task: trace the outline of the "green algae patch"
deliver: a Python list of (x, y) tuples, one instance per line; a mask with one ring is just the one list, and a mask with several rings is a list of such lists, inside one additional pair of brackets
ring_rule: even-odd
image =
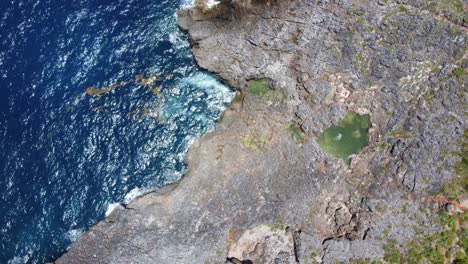
[(335, 157), (348, 161), (351, 155), (359, 153), (364, 147), (368, 145), (368, 131), (371, 125), (370, 119), (370, 115), (361, 115), (354, 113), (349, 113), (338, 125), (330, 127), (318, 136), (317, 140), (319, 144), (326, 152)]
[(258, 97), (260, 97), (266, 100), (274, 103), (279, 102), (283, 99), (283, 95), (281, 91), (279, 90), (272, 90), (267, 80), (263, 79), (259, 79), (261, 80), (250, 80), (248, 83), (248, 91), (252, 94)]

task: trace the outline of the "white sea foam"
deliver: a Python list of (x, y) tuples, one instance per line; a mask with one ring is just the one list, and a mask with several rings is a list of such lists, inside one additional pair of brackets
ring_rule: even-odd
[(194, 4), (195, 0), (183, 0), (182, 2), (181, 9), (188, 9), (194, 6)]
[[(181, 8), (184, 9), (188, 9), (194, 6), (195, 0), (184, 0), (182, 3)], [(220, 3), (220, 1), (216, 0), (207, 0), (205, 3), (206, 7), (209, 9), (213, 8), (214, 7)]]
[(184, 79), (181, 83), (186, 83), (190, 85), (193, 85), (206, 90), (211, 90), (211, 94), (220, 98), (223, 103), (230, 102), (234, 96), (234, 92), (228, 87), (212, 76), (208, 74), (204, 73), (197, 73)]
[(67, 232), (67, 236), (71, 242), (74, 242), (83, 234), (84, 230), (82, 229), (72, 229)]
[(145, 194), (145, 190), (137, 187), (133, 189), (130, 192), (125, 195), (124, 200), (124, 204), (128, 204), (129, 203), (136, 198)]
[(31, 256), (32, 252), (28, 255), (20, 256), (16, 256), (9, 260), (8, 263), (9, 264), (20, 264), (27, 263), (29, 260)]
[(206, 4), (206, 5), (209, 9), (212, 8), (220, 3), (219, 1), (213, 0), (208, 0)]
[[(235, 95), (235, 93), (228, 87), (211, 75), (206, 73), (199, 72), (190, 75), (181, 80), (178, 85), (164, 91), (168, 95), (167, 100), (159, 110), (159, 115), (165, 123), (176, 118), (183, 118), (189, 112), (194, 112), (194, 110), (187, 107), (194, 101), (199, 101), (199, 96), (205, 93), (209, 96), (205, 100), (208, 109), (214, 109), (220, 112), (224, 111), (227, 103), (231, 102)], [(191, 89), (191, 97), (182, 101), (179, 95), (187, 89)], [(206, 119), (206, 124), (211, 130), (215, 120), (211, 120)], [(196, 115), (191, 117), (195, 120), (198, 120), (203, 117)]]
[(105, 217), (109, 216), (117, 207), (121, 205), (120, 203), (109, 203), (105, 214)]
[(184, 38), (184, 36), (182, 32), (178, 30), (175, 31), (170, 33), (169, 34), (169, 40), (173, 45), (176, 49), (188, 48), (190, 46), (188, 41)]

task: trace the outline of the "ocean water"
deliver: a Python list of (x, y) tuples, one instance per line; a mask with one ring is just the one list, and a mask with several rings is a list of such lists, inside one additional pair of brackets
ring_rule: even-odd
[(178, 180), (187, 170), (183, 158), (192, 140), (213, 129), (217, 120), (233, 97), (233, 93), (211, 75), (198, 69), (194, 63), (186, 36), (177, 29), (175, 13), (178, 8), (189, 3), (171, 0), (70, 0), (64, 1), (42, 0), (13, 0), (0, 2), (0, 234), (0, 263), (43, 263), (59, 256), (88, 228), (104, 217), (117, 203), (125, 204), (137, 196)]

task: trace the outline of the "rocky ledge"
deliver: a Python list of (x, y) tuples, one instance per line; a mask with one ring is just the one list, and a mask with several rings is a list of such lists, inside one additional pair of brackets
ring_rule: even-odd
[[(118, 210), (84, 234), (57, 263), (441, 263), (467, 261), (467, 164), (466, 91), (468, 59), (467, 3), (463, 1), (380, 0), (376, 1), (330, 0), (238, 1), (198, 1), (197, 8), (179, 11), (179, 24), (190, 36), (195, 57), (200, 66), (214, 73), (239, 92), (214, 131), (194, 144), (187, 157), (190, 171), (180, 182), (138, 199)], [(325, 153), (317, 141), (317, 136), (330, 126), (338, 124), (348, 112), (370, 115), (369, 145), (347, 162)], [(253, 86), (263, 84), (261, 92)]]

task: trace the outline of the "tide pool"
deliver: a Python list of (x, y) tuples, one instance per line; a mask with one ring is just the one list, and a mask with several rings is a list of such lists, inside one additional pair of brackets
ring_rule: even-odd
[(348, 113), (338, 125), (332, 126), (319, 135), (317, 139), (319, 144), (326, 152), (335, 157), (340, 158), (348, 162), (351, 155), (359, 153), (364, 147), (368, 145), (368, 131), (371, 125), (370, 119), (369, 115), (360, 115), (356, 113)]

